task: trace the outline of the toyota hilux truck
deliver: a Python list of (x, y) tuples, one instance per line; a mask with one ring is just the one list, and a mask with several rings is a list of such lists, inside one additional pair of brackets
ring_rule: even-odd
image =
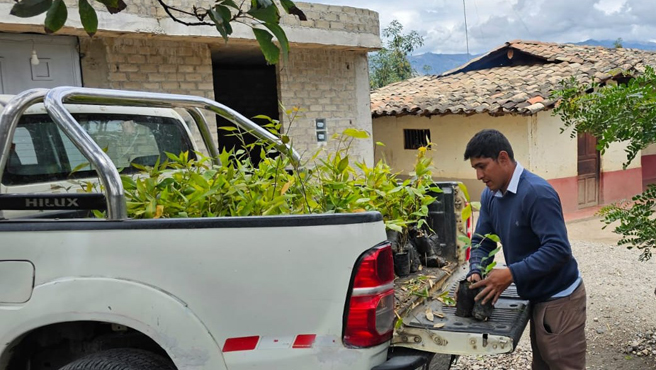
[[(439, 253), (445, 264), (439, 268), (426, 267), (405, 278), (395, 278), (392, 251), (380, 213), (299, 215), (170, 219), (129, 219), (119, 170), (128, 175), (131, 163), (151, 167), (163, 154), (198, 150), (188, 123), (194, 123), (210, 156), (219, 158), (205, 118), (207, 112), (221, 116), (264, 140), (271, 140), (283, 154), (299, 156), (276, 137), (228, 107), (208, 99), (179, 95), (63, 87), (50, 90), (30, 90), (13, 97), (0, 97), (0, 365), (0, 369), (35, 370), (47, 369), (76, 370), (124, 369), (129, 370), (349, 369), (354, 370), (448, 369), (454, 355), (507, 353), (513, 351), (528, 319), (528, 305), (510, 289), (504, 294), (488, 323), (455, 316), (444, 297), (466, 271), (467, 249), (461, 238), (472, 226), (460, 216), (468, 198), (458, 183), (437, 183), (443, 190), (432, 205), (428, 223), (439, 236)], [(99, 193), (76, 193), (79, 181), (94, 179), (101, 185)], [(105, 218), (96, 218), (91, 210), (104, 210)], [(179, 114), (182, 110), (192, 119), (188, 122)]]

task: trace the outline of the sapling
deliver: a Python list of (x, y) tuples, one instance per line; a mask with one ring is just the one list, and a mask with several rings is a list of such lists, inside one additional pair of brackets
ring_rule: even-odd
[[(474, 297), (484, 288), (470, 289), (472, 282), (465, 279), (460, 282), (458, 289), (456, 311), (456, 316), (467, 317), (473, 316), (479, 320), (485, 321), (491, 316), (491, 312), (494, 307), (490, 301), (483, 305), (481, 300), (475, 302)], [(498, 247), (489, 252), (487, 256), (482, 259), (480, 263), (474, 266), (480, 271), (481, 278), (485, 279), (489, 273), (493, 270), (497, 263), (493, 260), (495, 255), (499, 252), (500, 248)], [(496, 243), (500, 241), (499, 236), (489, 233), (484, 235), (476, 234), (482, 239), (475, 245), (471, 247), (475, 250), (479, 247), (488, 239)], [(467, 237), (466, 246), (471, 245), (471, 241)]]

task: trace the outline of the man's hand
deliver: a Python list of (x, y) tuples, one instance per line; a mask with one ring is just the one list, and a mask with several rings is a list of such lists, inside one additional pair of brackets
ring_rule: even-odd
[(486, 278), (475, 283), (470, 286), (470, 289), (475, 289), (481, 287), (485, 287), (475, 298), (476, 301), (483, 300), (482, 303), (484, 304), (491, 300), (494, 305), (502, 293), (513, 281), (512, 274), (508, 268), (504, 268), (502, 269), (494, 269), (488, 274)]
[(478, 273), (474, 273), (468, 277), (467, 280), (473, 283), (475, 283), (481, 280), (481, 275), (478, 274)]
[[(481, 280), (481, 276), (477, 273), (474, 273), (468, 277), (467, 278), (466, 280), (472, 283), (473, 283), (477, 282)], [(456, 287), (454, 295), (454, 299), (457, 303), (458, 297), (458, 290)]]

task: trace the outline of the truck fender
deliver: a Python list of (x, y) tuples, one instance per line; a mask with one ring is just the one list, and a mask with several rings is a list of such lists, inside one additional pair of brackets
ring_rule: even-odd
[(34, 329), (53, 324), (76, 321), (92, 321), (119, 324), (139, 331), (149, 337), (165, 350), (178, 369), (191, 370), (227, 370), (219, 345), (202, 322), (183, 301), (163, 290), (138, 282), (114, 278), (96, 277), (72, 277), (51, 281), (35, 286), (31, 299), (23, 305), (0, 306), (0, 350), (5, 357), (10, 344), (18, 338)]

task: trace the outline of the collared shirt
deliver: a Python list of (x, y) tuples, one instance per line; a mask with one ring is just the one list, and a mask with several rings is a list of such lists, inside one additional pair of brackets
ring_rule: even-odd
[[(521, 174), (524, 170), (523, 166), (518, 162), (516, 162), (516, 167), (513, 173), (513, 175), (506, 191), (517, 195), (517, 191)], [(575, 282), (565, 289), (553, 295), (551, 299), (559, 298), (569, 296), (581, 283), (582, 279), (579, 272), (579, 275)], [(494, 197), (502, 198), (505, 194), (499, 190), (494, 193)]]
[[(523, 166), (518, 162), (516, 162), (516, 167), (514, 171), (510, 182), (506, 191), (515, 194), (517, 193), (517, 191), (521, 174), (524, 170)], [(497, 197), (501, 198), (505, 195), (502, 191), (499, 190), (495, 191), (494, 196)]]

